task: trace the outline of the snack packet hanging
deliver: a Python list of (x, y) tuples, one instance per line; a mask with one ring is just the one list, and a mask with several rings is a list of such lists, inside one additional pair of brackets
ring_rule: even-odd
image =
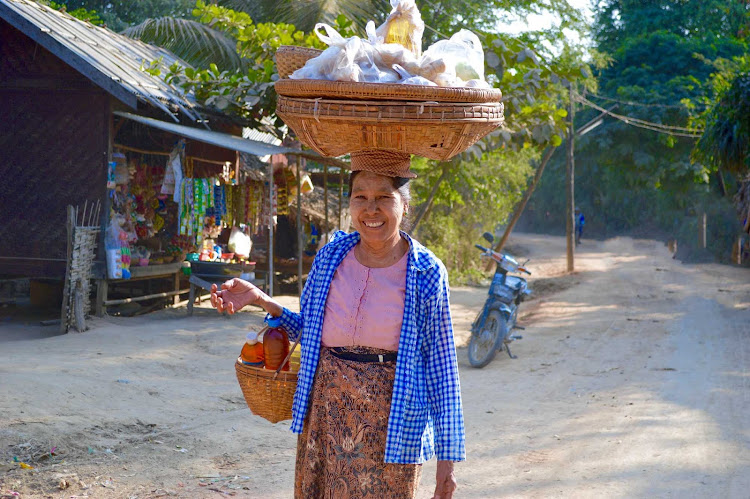
[(414, 0), (390, 0), (392, 10), (384, 23), (376, 29), (376, 33), (382, 44), (396, 43), (405, 47), (413, 53), (415, 57), (419, 58), (422, 53), (422, 37), (425, 27), (423, 20)]

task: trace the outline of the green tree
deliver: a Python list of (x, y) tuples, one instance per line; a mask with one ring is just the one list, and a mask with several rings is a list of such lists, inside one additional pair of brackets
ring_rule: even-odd
[(705, 163), (735, 174), (744, 179), (750, 174), (750, 55), (716, 62), (717, 71), (713, 76), (712, 81), (717, 97), (704, 116), (705, 129), (696, 146), (695, 156)]
[[(480, 191), (495, 194), (517, 192), (518, 196), (503, 196), (505, 202), (487, 201), (493, 208), (482, 212), (486, 217), (476, 220), (476, 225), (494, 225), (507, 217), (533, 169), (534, 162), (545, 148), (559, 146), (564, 135), (566, 83), (579, 80), (593, 89), (592, 74), (584, 47), (572, 45), (565, 39), (564, 31), (568, 29), (584, 30), (581, 13), (570, 7), (567, 0), (514, 2), (499, 0), (484, 3), (444, 0), (439, 2), (425, 2), (422, 9), (423, 18), (428, 28), (425, 42), (449, 35), (460, 28), (470, 28), (480, 36), (485, 52), (487, 80), (505, 91), (507, 124), (450, 162), (439, 165), (428, 163), (415, 185), (415, 203), (423, 215), (445, 217), (458, 210), (472, 211), (473, 199)], [(173, 66), (165, 75), (166, 79), (194, 93), (201, 102), (235, 116), (248, 126), (261, 126), (274, 119), (275, 99), (271, 84), (277, 76), (272, 60), (276, 48), (282, 44), (321, 46), (316, 37), (284, 22), (264, 22), (249, 15), (250, 5), (226, 0), (221, 5), (198, 2), (193, 13), (200, 24), (236, 43), (236, 52), (241, 62), (240, 67), (221, 66), (217, 63), (205, 67), (205, 61), (195, 61), (177, 45), (170, 45), (172, 50), (196, 63), (196, 68)], [(555, 11), (561, 20), (549, 29), (518, 35), (497, 30), (499, 20), (531, 14)], [(128, 30), (128, 34), (164, 44), (175, 38), (167, 28), (172, 21), (164, 19), (150, 25), (146, 23)], [(341, 14), (333, 22), (343, 36), (362, 35), (363, 16)], [(524, 180), (509, 187), (510, 176), (486, 165), (510, 165)], [(352, 2), (329, 2), (348, 12)], [(432, 233), (429, 224), (424, 228), (428, 243)], [(471, 249), (471, 238), (462, 238), (461, 243)], [(269, 7), (256, 10), (262, 16), (271, 11)], [(207, 40), (206, 48), (216, 44), (216, 40)], [(200, 36), (195, 35), (196, 47), (201, 45)], [(238, 11), (226, 8), (231, 5), (244, 10)], [(179, 41), (194, 41), (183, 35)], [(185, 29), (193, 29), (192, 25), (183, 22)], [(160, 72), (156, 63), (151, 71)], [(304, 2), (292, 2), (299, 7)], [(470, 181), (474, 176), (482, 181)], [(494, 174), (482, 175), (485, 170)]]
[(95, 25), (101, 26), (105, 23), (99, 16), (97, 12), (93, 10), (88, 10), (84, 8), (75, 8), (71, 10), (63, 3), (58, 3), (51, 0), (36, 0), (40, 3), (61, 11), (66, 12), (72, 16)]
[[(694, 226), (697, 213), (713, 211), (712, 225), (723, 227), (724, 233), (715, 236), (717, 254), (728, 249), (736, 224), (726, 203), (718, 201), (719, 183), (715, 166), (691, 157), (701, 125), (700, 116), (704, 109), (716, 96), (710, 77), (715, 70), (714, 60), (733, 57), (747, 52), (746, 27), (748, 19), (747, 7), (736, 2), (676, 0), (658, 0), (647, 2), (609, 0), (600, 3), (593, 29), (598, 49), (611, 58), (612, 63), (599, 72), (599, 93), (584, 95), (587, 104), (577, 114), (577, 125), (581, 125), (600, 112), (589, 107), (593, 104), (605, 109), (617, 104), (613, 113), (643, 121), (607, 119), (604, 124), (576, 142), (576, 201), (587, 215), (587, 232), (605, 235), (642, 228), (652, 235), (661, 233), (669, 237), (688, 234), (686, 247), (696, 240)], [(564, 157), (560, 154), (552, 161), (550, 173), (532, 201), (533, 212), (529, 219), (536, 227), (565, 227), (560, 213), (563, 206)], [(648, 123), (673, 127), (658, 133)], [(727, 15), (741, 14), (728, 21)]]

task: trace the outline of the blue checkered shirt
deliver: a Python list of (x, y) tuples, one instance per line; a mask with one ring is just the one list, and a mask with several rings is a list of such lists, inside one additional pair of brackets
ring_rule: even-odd
[[(458, 369), (449, 304), (449, 289), (447, 272), (441, 261), (421, 244), (402, 233), (410, 245), (407, 268), (404, 314), (400, 337), (385, 451), (385, 463), (423, 463), (436, 455), (438, 460), (461, 461), (465, 459), (465, 435)], [(301, 365), (296, 392), (294, 397), (292, 431), (296, 433), (302, 432), (320, 353), (322, 329), (327, 296), (335, 271), (345, 256), (359, 241), (359, 234), (338, 231), (329, 243), (318, 252), (301, 296), (301, 313), (294, 313), (285, 308), (281, 317), (282, 324), (294, 341), (302, 333)]]

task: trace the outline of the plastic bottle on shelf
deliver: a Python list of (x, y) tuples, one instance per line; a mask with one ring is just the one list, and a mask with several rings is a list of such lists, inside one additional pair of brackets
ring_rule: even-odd
[[(275, 370), (280, 366), (289, 353), (290, 346), (287, 332), (281, 326), (281, 319), (273, 317), (266, 320), (269, 329), (264, 330), (263, 343), (265, 368)], [(281, 370), (287, 371), (291, 370), (288, 360)]]
[(257, 367), (264, 367), (264, 347), (262, 341), (262, 334), (251, 330), (246, 336), (246, 340), (240, 354), (241, 361), (246, 365)]

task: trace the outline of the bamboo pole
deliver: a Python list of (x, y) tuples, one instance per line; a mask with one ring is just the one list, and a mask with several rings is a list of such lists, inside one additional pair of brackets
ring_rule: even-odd
[(575, 244), (574, 235), (575, 227), (574, 216), (575, 206), (574, 187), (575, 177), (574, 150), (575, 139), (574, 120), (573, 83), (569, 83), (569, 92), (568, 115), (569, 122), (568, 133), (566, 176), (566, 230), (567, 268), (568, 272), (574, 271), (574, 248)]

